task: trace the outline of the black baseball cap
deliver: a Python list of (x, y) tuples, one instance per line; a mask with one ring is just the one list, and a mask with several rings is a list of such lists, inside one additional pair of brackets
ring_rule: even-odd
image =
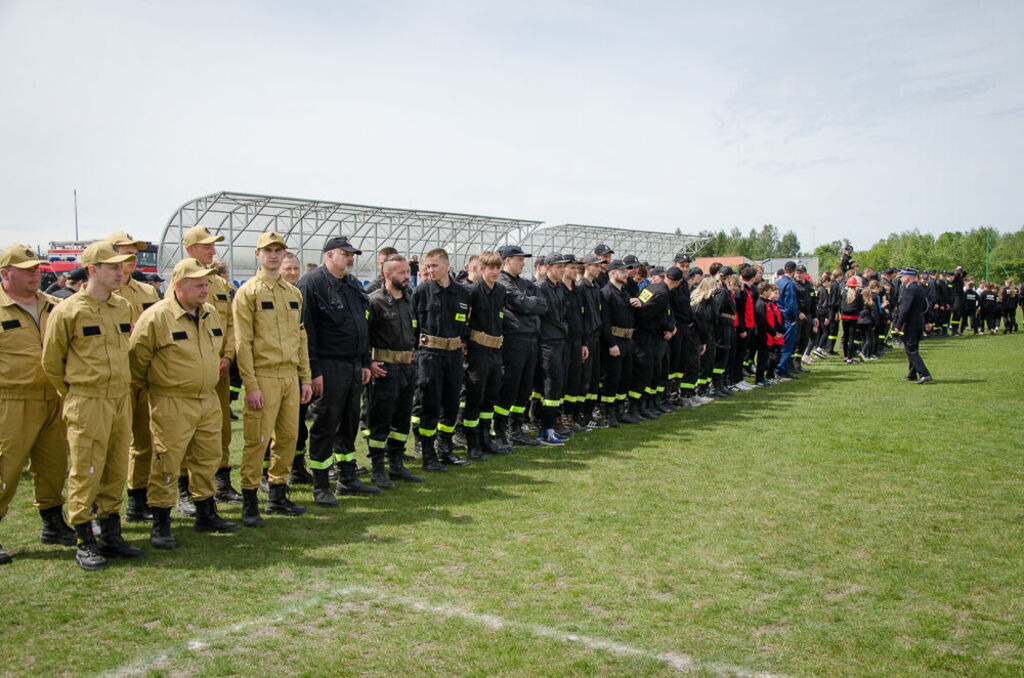
[(623, 270), (628, 268), (624, 261), (619, 259), (613, 259), (609, 264), (608, 269), (609, 271), (618, 270)]
[(597, 255), (593, 253), (588, 253), (581, 259), (581, 263), (588, 265), (593, 265), (603, 263), (603, 260)]
[(84, 282), (87, 278), (85, 267), (80, 266), (76, 266), (69, 271), (66, 277), (69, 282)]
[(528, 258), (533, 256), (530, 254), (525, 253), (519, 245), (507, 245), (499, 248), (499, 255), (504, 259), (516, 256), (520, 256)]
[(622, 260), (628, 267), (633, 268), (638, 267), (640, 262), (636, 256), (631, 254), (629, 254), (624, 256)]
[(546, 262), (549, 265), (571, 263), (575, 262), (575, 256), (571, 254), (552, 253), (548, 255)]
[(657, 265), (650, 269), (649, 275), (653, 276), (657, 276), (666, 275), (666, 268), (660, 265)]
[(325, 252), (335, 249), (339, 249), (356, 254), (362, 254), (361, 250), (354, 247), (347, 236), (336, 236), (329, 239), (324, 243), (323, 250)]
[(675, 256), (672, 263), (684, 263), (691, 262), (690, 257), (684, 252), (678, 252)]
[(665, 275), (669, 279), (674, 281), (678, 281), (683, 279), (684, 275), (681, 269), (673, 266), (668, 269)]
[(726, 265), (727, 266), (722, 266), (718, 273), (719, 276), (722, 277), (733, 275), (735, 272), (731, 267)]
[(594, 248), (593, 253), (598, 256), (604, 256), (610, 254), (614, 254), (614, 251), (606, 244), (603, 243), (598, 245)]
[(806, 267), (802, 264), (800, 264), (796, 267), (796, 271), (802, 272), (806, 273), (807, 271)]

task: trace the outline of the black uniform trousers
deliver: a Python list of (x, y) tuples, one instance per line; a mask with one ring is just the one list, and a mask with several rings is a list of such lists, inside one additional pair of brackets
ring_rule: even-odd
[[(727, 383), (734, 384), (743, 381), (743, 372), (744, 362), (748, 353), (751, 338), (754, 332), (753, 328), (748, 329), (743, 327), (738, 327), (734, 329), (734, 340), (735, 344), (734, 349), (731, 353), (727, 370)], [(745, 332), (747, 336), (742, 338), (739, 332)]]
[(355, 442), (358, 432), (360, 400), (362, 389), (362, 366), (360, 360), (344, 360), (320, 359), (320, 366), (323, 379), (323, 394), (313, 409), (314, 418), (310, 433), (309, 466), (316, 471), (330, 468), (332, 461), (345, 462), (355, 460)]
[(501, 351), (502, 363), (502, 376), (499, 397), (494, 409), (495, 413), (500, 416), (516, 415), (521, 416), (525, 413), (532, 391), (534, 375), (538, 354), (538, 345), (535, 337), (523, 335), (505, 335)]
[(630, 339), (613, 337), (611, 346), (618, 346), (620, 353), (618, 357), (605, 353), (602, 357), (602, 364), (603, 372), (601, 401), (606, 405), (625, 400), (627, 391), (630, 387), (632, 380), (634, 349), (634, 342)]
[(905, 352), (908, 360), (908, 377), (912, 379), (927, 376), (931, 376), (919, 352), (919, 344), (922, 334), (922, 330), (904, 330), (904, 338), (903, 340)]
[(854, 359), (859, 343), (859, 336), (856, 319), (842, 319), (842, 326), (843, 334), (842, 338), (843, 354), (846, 359)]
[(439, 432), (449, 434), (454, 433), (456, 420), (458, 416), (461, 391), (463, 379), (463, 356), (461, 350), (446, 351), (420, 348), (415, 353), (418, 381), (412, 422), (417, 424), (416, 435), (431, 438)]
[(662, 336), (641, 331), (637, 331), (634, 335), (634, 363), (632, 379), (632, 386), (629, 392), (631, 398), (639, 398), (644, 395), (653, 395), (659, 382), (661, 361), (667, 345)]
[(468, 346), (467, 359), (467, 368), (465, 374), (465, 404), (462, 423), (465, 429), (474, 429), (479, 426), (488, 432), (501, 393), (503, 365), (501, 349), (485, 347), (470, 341)]
[(712, 373), (715, 379), (724, 379), (725, 374), (729, 359), (732, 350), (735, 333), (732, 320), (724, 318), (719, 318), (717, 323), (716, 334), (716, 350), (714, 358), (714, 365)]
[(536, 372), (535, 390), (541, 395), (540, 402), (540, 418), (542, 427), (546, 429), (554, 426), (564, 394), (564, 381), (567, 358), (567, 345), (565, 341), (542, 341), (539, 345), (540, 360)]
[(798, 318), (798, 332), (792, 356), (801, 357), (804, 353), (808, 345), (811, 333), (811, 328), (813, 321), (805, 313), (805, 317), (801, 319)]
[(673, 340), (679, 339), (679, 355), (676, 370), (677, 377), (684, 396), (692, 395), (693, 389), (697, 387), (700, 374), (700, 350), (699, 337), (695, 327), (691, 325), (677, 325), (677, 332)]
[(404, 451), (410, 430), (413, 402), (416, 389), (416, 364), (406, 364), (384, 363), (383, 368), (388, 372), (384, 377), (374, 378), (368, 388), (367, 405), (368, 444), (372, 457), (374, 450)]
[(580, 409), (579, 415), (589, 415), (600, 394), (601, 372), (601, 360), (602, 356), (600, 335), (596, 332), (592, 337), (585, 339), (584, 345), (588, 347), (589, 354), (587, 360), (582, 362), (581, 391), (584, 402)]
[(581, 353), (582, 341), (578, 339), (566, 341), (566, 357), (564, 383), (564, 398), (566, 405), (565, 410), (566, 414), (575, 414), (576, 404), (583, 401), (582, 375), (583, 367)]
[(699, 373), (698, 385), (702, 384), (706, 385), (711, 383), (718, 350), (717, 338), (712, 335), (706, 346), (705, 352), (700, 356), (699, 363), (700, 368)]

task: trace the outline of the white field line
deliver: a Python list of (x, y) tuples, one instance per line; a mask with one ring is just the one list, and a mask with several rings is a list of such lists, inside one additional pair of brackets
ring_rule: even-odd
[(144, 674), (187, 652), (200, 650), (220, 640), (257, 629), (268, 628), (331, 601), (349, 599), (355, 597), (393, 607), (406, 609), (447, 618), (457, 618), (472, 622), (493, 630), (507, 630), (582, 646), (590, 650), (607, 652), (613, 655), (627, 657), (638, 657), (662, 663), (681, 673), (689, 673), (699, 670), (709, 671), (719, 676), (741, 678), (787, 678), (783, 675), (756, 671), (725, 663), (701, 661), (686, 653), (674, 652), (657, 652), (612, 640), (568, 632), (544, 625), (518, 622), (449, 605), (439, 605), (423, 600), (388, 593), (382, 590), (363, 587), (346, 587), (307, 598), (268, 617), (256, 618), (220, 628), (176, 646), (169, 647), (100, 676), (112, 678), (125, 678)]

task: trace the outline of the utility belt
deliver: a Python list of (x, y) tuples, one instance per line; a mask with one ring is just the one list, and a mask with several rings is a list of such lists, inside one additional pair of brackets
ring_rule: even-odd
[(719, 313), (720, 317), (724, 319), (731, 320), (729, 321), (735, 320), (735, 314), (723, 313)]
[(611, 333), (613, 336), (625, 339), (632, 339), (635, 331), (633, 328), (624, 328), (613, 326), (611, 328)]
[(461, 337), (438, 337), (424, 334), (420, 334), (420, 346), (422, 347), (448, 351), (454, 351), (462, 348), (462, 341)]
[(411, 364), (413, 361), (413, 350), (401, 351), (374, 347), (372, 350), (372, 360), (382, 362), (396, 364)]
[(495, 349), (500, 349), (503, 344), (503, 336), (493, 336), (477, 330), (471, 330), (469, 338), (472, 341), (484, 347)]

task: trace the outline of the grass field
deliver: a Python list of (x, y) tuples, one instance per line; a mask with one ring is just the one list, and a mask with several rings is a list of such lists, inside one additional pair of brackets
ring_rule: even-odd
[[(218, 536), (198, 534), (175, 516), (178, 549), (164, 553), (148, 546), (148, 526), (126, 525), (127, 537), (148, 551), (141, 565), (118, 562), (98, 574), (79, 571), (68, 548), (41, 546), (26, 475), (0, 536), (16, 561), (0, 569), (0, 672), (6, 675), (289, 676), (380, 675), (1000, 676), (1024, 676), (1024, 408), (1024, 338), (1018, 335), (926, 341), (922, 352), (937, 381), (924, 387), (905, 383), (902, 354), (851, 367), (832, 359), (798, 381), (755, 391), (640, 426), (580, 435), (563, 449), (529, 448), (372, 498), (344, 498), (341, 510), (312, 509), (304, 518), (267, 517), (268, 528)], [(292, 499), (310, 506), (310, 491), (293, 490)], [(237, 521), (237, 506), (222, 511)]]

